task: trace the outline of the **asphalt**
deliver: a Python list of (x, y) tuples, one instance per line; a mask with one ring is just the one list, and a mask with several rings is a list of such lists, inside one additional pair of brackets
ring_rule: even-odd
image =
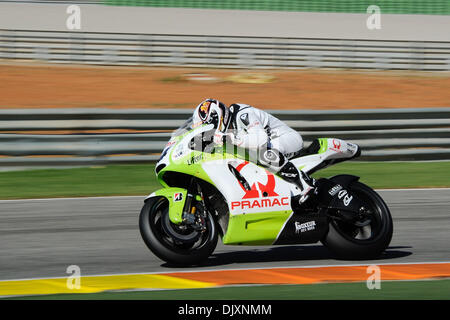
[(390, 208), (394, 223), (394, 235), (390, 247), (380, 259), (372, 261), (353, 261), (332, 259), (327, 249), (320, 244), (309, 245), (249, 247), (225, 246), (220, 243), (212, 256), (201, 267), (180, 269), (171, 267), (156, 257), (147, 249), (140, 236), (138, 226), (138, 217), (145, 196), (129, 197), (79, 198), (63, 199), (11, 200), (0, 201), (0, 280), (52, 277), (67, 277), (67, 266), (76, 265), (80, 267), (81, 275), (90, 275), (163, 272), (200, 270), (298, 266), (410, 263), (431, 262), (450, 262), (450, 189), (416, 189), (414, 190), (379, 190)]

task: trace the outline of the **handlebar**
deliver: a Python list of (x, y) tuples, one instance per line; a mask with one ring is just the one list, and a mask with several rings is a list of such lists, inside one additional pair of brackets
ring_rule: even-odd
[[(205, 131), (195, 136), (190, 140), (189, 144), (189, 148), (193, 150), (205, 152), (211, 152), (214, 147), (214, 135), (216, 130), (212, 128), (212, 130)], [(208, 149), (210, 148), (211, 150)]]

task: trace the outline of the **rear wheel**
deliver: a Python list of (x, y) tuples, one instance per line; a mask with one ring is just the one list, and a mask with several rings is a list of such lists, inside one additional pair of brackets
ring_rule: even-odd
[(178, 265), (192, 265), (197, 264), (206, 259), (211, 255), (217, 245), (218, 237), (218, 231), (213, 217), (208, 212), (205, 221), (206, 230), (196, 230), (187, 225), (177, 225), (170, 222), (168, 213), (169, 205), (168, 200), (163, 197), (156, 197), (148, 200), (143, 207), (140, 214), (139, 224), (141, 235), (148, 248), (157, 256), (161, 259), (167, 262)]
[(392, 218), (389, 210), (386, 204), (383, 200), (374, 190), (360, 182), (354, 182), (347, 188), (363, 202), (368, 214), (365, 223), (357, 223), (344, 220), (338, 218), (339, 214), (335, 215), (329, 211), (330, 217), (329, 231), (322, 243), (335, 254), (337, 258), (354, 260), (371, 259), (378, 257), (389, 245), (392, 238), (393, 230)]

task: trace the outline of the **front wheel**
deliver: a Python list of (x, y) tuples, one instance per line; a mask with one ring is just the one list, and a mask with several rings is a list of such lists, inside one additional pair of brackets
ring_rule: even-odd
[(167, 199), (163, 197), (156, 197), (147, 200), (141, 211), (139, 221), (140, 232), (143, 239), (148, 248), (157, 256), (166, 262), (178, 265), (195, 265), (208, 258), (212, 253), (217, 245), (218, 237), (218, 231), (214, 220), (209, 211), (205, 220), (206, 228), (204, 231), (195, 230), (185, 225), (174, 225), (168, 218), (168, 212), (169, 204)]
[(354, 260), (371, 259), (377, 258), (389, 245), (392, 238), (393, 230), (392, 218), (389, 209), (384, 201), (374, 190), (360, 182), (354, 182), (347, 188), (361, 200), (370, 213), (369, 220), (370, 222), (362, 226), (343, 220), (333, 218), (333, 214), (330, 215), (329, 231), (325, 238), (322, 242), (337, 258)]

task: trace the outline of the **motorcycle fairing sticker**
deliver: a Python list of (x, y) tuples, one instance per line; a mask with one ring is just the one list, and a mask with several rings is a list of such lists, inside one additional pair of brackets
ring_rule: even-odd
[(235, 179), (242, 192), (242, 197), (232, 199), (230, 206), (231, 214), (252, 213), (258, 213), (260, 212), (290, 210), (290, 193), (289, 188), (287, 188), (280, 183), (279, 178), (276, 178), (273, 173), (248, 162), (244, 161), (235, 167), (238, 172), (248, 181), (250, 188), (246, 189), (240, 182), (238, 179)]
[(301, 214), (303, 215), (292, 214), (283, 227), (273, 244), (288, 244), (311, 243), (319, 241), (328, 231), (328, 221), (326, 215), (310, 214)]
[(182, 201), (183, 199), (183, 194), (181, 193), (175, 193), (173, 197), (173, 201), (176, 202)]
[(258, 213), (278, 211), (292, 211), (290, 204), (290, 197), (291, 193), (290, 184), (275, 176), (266, 170), (250, 162), (234, 159), (229, 161), (248, 183), (248, 189), (245, 188), (222, 161), (212, 161), (202, 164), (203, 168), (227, 201), (231, 215), (250, 213)]

